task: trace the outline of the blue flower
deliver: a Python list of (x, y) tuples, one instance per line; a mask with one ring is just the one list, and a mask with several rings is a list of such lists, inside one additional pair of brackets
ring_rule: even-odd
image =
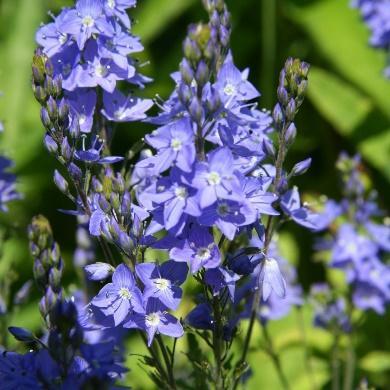
[(94, 34), (98, 34), (102, 32), (109, 35), (113, 35), (112, 27), (103, 11), (103, 0), (78, 0), (76, 4), (76, 9), (67, 10), (63, 18), (61, 28), (63, 33), (71, 34), (75, 39), (80, 50), (83, 50), (88, 39)]
[(140, 167), (145, 167), (150, 166), (154, 167), (156, 172), (159, 173), (163, 172), (168, 169), (173, 165), (176, 166), (185, 172), (191, 171), (193, 163), (195, 159), (195, 149), (192, 125), (188, 118), (184, 118), (173, 122), (156, 130), (151, 134), (145, 137), (147, 143), (159, 152), (154, 156), (140, 161), (137, 165)]
[(184, 333), (183, 327), (176, 318), (166, 311), (166, 306), (158, 299), (152, 297), (147, 300), (145, 307), (145, 314), (135, 314), (129, 317), (128, 321), (122, 325), (126, 328), (137, 328), (146, 331), (148, 340), (148, 347), (152, 344), (155, 334), (161, 334), (176, 338), (182, 337)]
[(238, 178), (234, 173), (233, 162), (233, 156), (229, 149), (225, 148), (221, 148), (209, 154), (207, 163), (201, 162), (197, 164), (194, 177), (191, 183), (192, 186), (198, 189), (199, 203), (201, 208), (205, 208), (213, 204), (218, 200), (234, 200), (238, 201), (242, 200), (243, 196)]
[(143, 295), (145, 300), (151, 297), (158, 298), (168, 309), (176, 310), (180, 303), (182, 295), (182, 291), (179, 285), (183, 284), (187, 276), (188, 268), (185, 263), (177, 263), (171, 260), (164, 262), (161, 266), (154, 263), (145, 263), (137, 264), (135, 272), (144, 285)]
[(104, 107), (101, 113), (109, 120), (117, 122), (125, 122), (141, 120), (147, 118), (145, 113), (153, 104), (152, 100), (148, 99), (141, 99), (135, 98), (131, 96), (126, 97), (116, 89), (113, 93), (109, 93), (104, 90), (103, 97), (103, 101)]
[(121, 264), (116, 269), (112, 277), (112, 282), (105, 285), (96, 296), (92, 299), (91, 304), (100, 310), (104, 316), (112, 318), (115, 326), (120, 324), (134, 311), (139, 313), (143, 313), (142, 295), (135, 283), (134, 277), (127, 265)]
[(207, 269), (210, 268), (214, 268), (220, 265), (221, 259), (221, 255), (218, 247), (215, 243), (213, 237), (210, 233), (208, 228), (193, 226), (186, 235), (185, 239), (173, 241), (169, 252), (170, 258), (178, 262), (188, 262), (190, 267), (191, 273), (196, 273), (203, 267)]

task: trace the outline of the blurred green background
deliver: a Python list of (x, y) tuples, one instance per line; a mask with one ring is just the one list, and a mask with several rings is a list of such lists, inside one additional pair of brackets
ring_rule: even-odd
[[(297, 119), (298, 135), (287, 164), (292, 164), (309, 156), (313, 157), (313, 165), (308, 173), (295, 181), (303, 190), (317, 196), (323, 193), (331, 197), (339, 197), (338, 182), (334, 167), (339, 152), (361, 153), (373, 186), (378, 190), (380, 204), (385, 208), (389, 206), (390, 174), (390, 81), (384, 79), (382, 73), (386, 59), (386, 53), (368, 47), (369, 32), (361, 20), (358, 12), (350, 8), (348, 0), (227, 0), (232, 16), (233, 29), (232, 48), (236, 64), (241, 68), (250, 67), (250, 79), (261, 91), (260, 107), (271, 109), (275, 101), (275, 91), (279, 71), (288, 56), (297, 56), (311, 64), (308, 97)], [(15, 160), (20, 190), (24, 196), (23, 200), (12, 205), (10, 214), (0, 216), (0, 223), (11, 228), (11, 237), (1, 251), (0, 280), (15, 274), (15, 289), (32, 275), (25, 234), (26, 225), (34, 214), (43, 213), (50, 219), (67, 261), (71, 265), (75, 228), (74, 218), (58, 213), (57, 208), (72, 207), (52, 183), (52, 173), (56, 165), (43, 148), (38, 104), (34, 100), (30, 87), (30, 64), (34, 46), (34, 33), (41, 22), (47, 22), (50, 18), (48, 11), (57, 13), (62, 6), (74, 4), (72, 0), (0, 0), (0, 90), (4, 95), (0, 100), (0, 117), (4, 122), (6, 130), (1, 137), (0, 151)], [(139, 58), (145, 65), (142, 71), (156, 80), (141, 93), (151, 98), (157, 93), (165, 99), (174, 87), (169, 74), (177, 69), (181, 56), (181, 44), (189, 23), (207, 19), (200, 0), (139, 0), (139, 5), (131, 15), (134, 20), (134, 33), (139, 34), (146, 48)], [(382, 388), (390, 388), (390, 338), (388, 329), (389, 319), (368, 314), (364, 323), (364, 332), (358, 338), (359, 377), (367, 376), (371, 382)], [(286, 319), (271, 325), (271, 330), (294, 389), (311, 388), (304, 373), (303, 350), (300, 344), (301, 338), (294, 313)], [(322, 265), (313, 261), (311, 251), (313, 239), (309, 233), (293, 226), (289, 226), (281, 237), (283, 254), (298, 266), (299, 279), (306, 290), (311, 283), (325, 279), (325, 271)], [(308, 335), (310, 344), (316, 355), (315, 365), (318, 370), (318, 382), (325, 386), (329, 377), (326, 365), (326, 354), (331, 342), (325, 332), (309, 330)], [(247, 388), (277, 389), (279, 385), (269, 361), (262, 352), (253, 352), (250, 359), (256, 362), (256, 375)], [(151, 127), (138, 124), (122, 125), (114, 145), (115, 152), (121, 153)], [(39, 317), (33, 297), (26, 309), (15, 314), (14, 322), (27, 327), (39, 325)], [(135, 388), (145, 386), (139, 376), (133, 383)], [(304, 309), (305, 323), (310, 324), (310, 312)], [(69, 265), (67, 277), (71, 284), (74, 278)]]

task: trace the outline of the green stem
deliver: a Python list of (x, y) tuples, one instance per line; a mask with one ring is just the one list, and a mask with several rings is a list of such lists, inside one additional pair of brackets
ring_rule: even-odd
[(162, 364), (160, 361), (160, 357), (159, 356), (158, 351), (156, 351), (154, 345), (152, 344), (149, 348), (145, 334), (144, 335), (141, 331), (140, 333), (141, 337), (144, 343), (146, 348), (153, 359), (156, 366), (156, 368), (161, 377), (161, 378), (165, 380), (168, 385), (169, 381), (169, 377)]
[(335, 336), (332, 348), (331, 367), (332, 365), (332, 384), (331, 389), (334, 390), (339, 390), (340, 388), (340, 372), (339, 351), (339, 335), (338, 332)]
[(173, 367), (164, 343), (162, 339), (161, 335), (157, 335), (156, 338), (162, 354), (166, 366), (167, 374), (168, 372), (169, 383), (172, 389), (176, 389), (176, 384), (173, 372)]
[(263, 335), (267, 345), (267, 352), (271, 358), (277, 372), (279, 378), (284, 390), (289, 390), (289, 385), (286, 377), (283, 371), (280, 360), (279, 356), (276, 352), (273, 345), (272, 340), (269, 334), (268, 329), (266, 325), (262, 323), (262, 327)]
[(224, 386), (222, 359), (222, 343), (223, 329), (222, 318), (220, 308), (220, 302), (217, 296), (214, 296), (212, 302), (215, 325), (213, 331), (213, 350), (216, 367), (215, 378), (215, 389), (219, 390), (223, 390)]
[(356, 359), (354, 349), (352, 334), (348, 334), (348, 339), (347, 355), (344, 374), (343, 390), (353, 390), (354, 382), (354, 375), (355, 365)]

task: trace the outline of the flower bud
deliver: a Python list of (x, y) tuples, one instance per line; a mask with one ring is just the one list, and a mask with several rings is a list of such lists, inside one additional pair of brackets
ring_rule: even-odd
[(57, 120), (58, 114), (58, 108), (57, 104), (55, 100), (52, 96), (50, 96), (47, 102), (47, 110), (49, 117), (52, 122), (54, 122)]
[(129, 254), (132, 250), (134, 247), (134, 246), (133, 242), (129, 236), (129, 235), (122, 231), (123, 232), (120, 232), (118, 240), (120, 246), (125, 252)]
[(33, 86), (33, 89), (34, 95), (37, 101), (41, 104), (45, 104), (46, 101), (48, 96), (44, 88), (40, 86)]
[(203, 110), (201, 104), (198, 99), (199, 98), (194, 97), (191, 102), (190, 106), (189, 107), (189, 112), (191, 116), (194, 120), (195, 122), (200, 123), (202, 119), (203, 114)]
[(80, 168), (75, 164), (72, 161), (68, 166), (68, 171), (73, 180), (80, 182), (82, 178), (82, 172)]
[(111, 276), (115, 269), (109, 264), (101, 262), (97, 262), (86, 266), (84, 269), (86, 273), (89, 280), (97, 281), (101, 281), (106, 279), (110, 276)]
[(67, 137), (64, 137), (62, 142), (61, 145), (61, 155), (64, 159), (66, 161), (70, 161), (72, 156), (72, 152)]
[(292, 177), (293, 176), (296, 176), (304, 174), (309, 168), (311, 164), (312, 159), (310, 158), (308, 158), (304, 160), (295, 164), (291, 172)]
[(14, 336), (16, 340), (24, 342), (32, 342), (35, 340), (34, 336), (31, 331), (28, 330), (24, 328), (16, 327), (12, 327), (12, 326), (8, 328), (8, 331)]
[(275, 125), (279, 131), (282, 128), (284, 120), (284, 115), (280, 104), (278, 102), (275, 106), (272, 114)]
[(187, 59), (183, 59), (180, 65), (181, 78), (186, 84), (190, 86), (194, 78), (194, 74), (190, 64)]
[(179, 85), (178, 91), (177, 91), (180, 102), (184, 105), (187, 105), (191, 99), (192, 95), (192, 92), (190, 88), (185, 84), (183, 83)]
[(294, 142), (297, 132), (296, 128), (294, 123), (291, 123), (287, 129), (285, 135), (285, 140), (288, 145), (292, 144)]
[(295, 101), (294, 99), (290, 99), (286, 107), (285, 115), (286, 113), (286, 119), (289, 121), (293, 121), (296, 113), (296, 106)]
[(288, 101), (288, 93), (285, 87), (283, 86), (279, 86), (277, 90), (277, 94), (279, 102), (284, 106), (287, 105)]
[(57, 153), (58, 149), (58, 145), (57, 144), (52, 137), (48, 134), (46, 134), (44, 138), (44, 144), (46, 148), (49, 152), (54, 154)]
[(55, 184), (60, 191), (65, 194), (69, 194), (69, 187), (68, 183), (65, 179), (58, 171), (59, 170), (55, 170), (54, 173), (54, 178), (53, 176), (54, 182)]
[(199, 87), (203, 87), (207, 82), (209, 78), (209, 70), (206, 63), (202, 60), (198, 63), (198, 64), (195, 77), (197, 83)]
[(46, 108), (42, 107), (40, 113), (41, 121), (42, 123), (46, 128), (50, 130), (52, 127), (53, 126), (51, 120), (49, 116), (49, 114)]

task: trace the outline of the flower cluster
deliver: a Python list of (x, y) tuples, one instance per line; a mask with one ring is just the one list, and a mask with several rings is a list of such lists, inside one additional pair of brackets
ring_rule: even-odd
[(343, 153), (338, 160), (337, 166), (341, 173), (343, 181), (344, 199), (339, 203), (328, 201), (328, 208), (333, 210), (334, 221), (330, 228), (332, 238), (328, 240), (319, 242), (318, 249), (330, 249), (331, 255), (330, 266), (341, 269), (345, 272), (348, 284), (353, 288), (352, 298), (354, 305), (363, 310), (371, 309), (380, 314), (385, 313), (385, 307), (390, 301), (390, 267), (383, 261), (385, 256), (390, 250), (390, 227), (387, 220), (380, 222), (384, 215), (377, 205), (375, 192), (367, 193), (364, 183), (364, 175), (359, 155), (352, 158)]
[(52, 23), (42, 26), (38, 31), (36, 37), (39, 47), (33, 60), (33, 89), (36, 98), (41, 105), (41, 120), (46, 129), (45, 146), (65, 168), (72, 184), (73, 188), (59, 171), (54, 174), (55, 185), (77, 205), (77, 214), (91, 216), (89, 194), (91, 170), (100, 171), (104, 169), (101, 165), (123, 161), (122, 157), (110, 155), (109, 147), (113, 134), (113, 122), (126, 122), (140, 120), (146, 117), (145, 113), (153, 104), (151, 99), (142, 100), (130, 94), (123, 94), (119, 89), (119, 81), (124, 81), (130, 85), (142, 87), (150, 80), (139, 73), (137, 67), (137, 60), (130, 56), (143, 50), (140, 40), (130, 33), (131, 23), (125, 10), (136, 5), (134, 0), (113, 1), (93, 0), (78, 0), (74, 8), (64, 8)]
[(49, 223), (42, 215), (33, 219), (29, 228), (30, 248), (32, 254), (35, 258), (34, 265), (34, 275), (36, 282), (44, 294), (39, 305), (41, 313), (46, 323), (47, 333), (41, 340), (24, 328), (10, 327), (9, 330), (16, 339), (29, 344), (33, 343), (43, 348), (34, 349), (25, 354), (21, 354), (4, 352), (0, 358), (0, 381), (5, 388), (56, 388), (60, 382), (60, 388), (85, 388), (96, 384), (109, 386), (126, 371), (121, 364), (123, 358), (117, 351), (113, 340), (90, 343), (84, 342), (84, 332), (75, 303), (71, 300), (65, 299), (61, 280), (63, 265), (58, 244), (54, 241)]
[[(111, 388), (123, 375), (124, 339), (131, 331), (140, 335), (150, 356), (143, 356), (143, 362), (152, 369), (150, 376), (159, 388), (177, 389), (173, 370), (177, 339), (187, 333), (190, 345), (197, 336), (211, 347), (211, 353), (187, 354), (196, 373), (191, 373), (199, 388), (235, 389), (246, 376), (248, 351), (254, 324), (259, 323), (265, 334), (267, 351), (280, 372), (281, 367), (267, 332), (267, 322), (286, 316), (292, 308), (303, 305), (303, 294), (295, 270), (279, 253), (277, 231), (290, 220), (312, 231), (329, 229), (333, 237), (326, 244), (332, 251), (331, 266), (344, 269), (353, 289), (352, 298), (357, 307), (383, 313), (390, 296), (390, 270), (380, 259), (390, 246), (390, 226), (375, 222), (381, 215), (372, 195), (366, 196), (359, 169), (359, 160), (342, 157), (338, 163), (344, 177), (345, 199), (339, 203), (328, 201), (321, 213), (315, 212), (302, 198), (292, 180), (307, 171), (311, 164), (311, 157), (286, 168), (286, 157), (297, 135), (295, 119), (304, 99), (308, 81), (309, 64), (289, 57), (280, 73), (276, 104), (272, 111), (258, 108), (256, 100), (261, 95), (248, 79), (250, 71), (237, 69), (229, 45), (231, 30), (230, 15), (223, 0), (203, 0), (209, 20), (189, 27), (178, 72), (172, 73), (175, 89), (165, 101), (158, 97), (154, 102), (161, 110), (154, 118), (145, 116), (153, 101), (138, 99), (119, 90), (119, 82), (141, 87), (150, 80), (140, 74), (132, 54), (143, 50), (140, 41), (130, 33), (131, 23), (126, 10), (135, 6), (135, 0), (77, 0), (75, 7), (63, 9), (53, 22), (40, 27), (36, 36), (39, 47), (33, 59), (33, 91), (41, 107), (41, 119), (46, 131), (44, 142), (49, 152), (56, 157), (66, 174), (54, 171), (54, 184), (74, 203), (74, 209), (65, 211), (78, 219), (74, 264), (88, 280), (69, 300), (62, 279), (64, 263), (46, 218), (36, 217), (29, 228), (30, 248), (34, 258), (34, 277), (43, 294), (39, 307), (46, 326), (45, 335), (39, 338), (23, 328), (10, 328), (11, 333), (19, 340), (34, 345), (33, 351), (23, 355), (7, 353), (0, 358), (0, 379), (9, 386), (88, 388), (96, 384)], [(346, 332), (351, 328), (347, 304), (327, 287), (314, 287), (313, 295), (316, 307), (315, 324), (333, 331)], [(113, 136), (113, 122), (145, 121), (155, 129), (127, 152), (126, 157), (111, 156), (110, 147)], [(238, 327), (242, 319), (250, 319), (238, 360), (231, 350), (232, 342), (239, 337)], [(180, 306), (184, 296), (193, 287), (197, 293), (185, 298), (193, 306), (184, 316)]]
[[(390, 4), (388, 0), (352, 0), (352, 6), (359, 9), (365, 22), (371, 31), (370, 44), (375, 47), (381, 48), (387, 50), (390, 43)], [(386, 77), (390, 79), (390, 67), (387, 67), (384, 72)]]
[(310, 296), (314, 307), (314, 325), (325, 329), (334, 332), (334, 334), (338, 334), (352, 331), (351, 330), (351, 320), (348, 313), (345, 300), (341, 297), (335, 297), (329, 286), (325, 283), (319, 283), (313, 285), (310, 292)]

